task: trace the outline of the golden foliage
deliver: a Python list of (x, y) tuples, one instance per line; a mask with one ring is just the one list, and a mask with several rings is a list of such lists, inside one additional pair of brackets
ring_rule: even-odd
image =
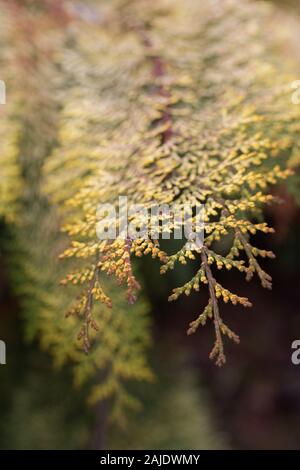
[[(21, 304), (28, 339), (37, 338), (43, 347), (53, 355), (55, 363), (58, 367), (70, 362), (74, 370), (74, 380), (77, 385), (87, 383), (90, 389), (89, 398), (91, 403), (101, 400), (109, 400), (112, 405), (112, 417), (122, 421), (126, 407), (138, 407), (139, 401), (126, 389), (129, 381), (149, 381), (153, 379), (146, 355), (150, 342), (150, 323), (147, 315), (148, 307), (143, 299), (138, 305), (129, 307), (123, 297), (122, 289), (100, 274), (97, 266), (91, 266), (87, 269), (80, 267), (80, 273), (67, 274), (65, 269), (72, 269), (72, 262), (66, 266), (58, 261), (58, 255), (66, 245), (66, 238), (59, 230), (60, 216), (47, 199), (43, 190), (45, 183), (42, 168), (57, 144), (57, 123), (60, 113), (57, 86), (67, 78), (58, 76), (56, 56), (63, 43), (63, 30), (43, 8), (26, 9), (16, 1), (8, 5), (0, 2), (0, 11), (7, 14), (10, 19), (8, 29), (0, 29), (12, 49), (9, 64), (12, 78), (9, 95), (13, 102), (13, 113), (1, 126), (3, 153), (0, 158), (11, 165), (12, 159), (16, 164), (18, 175), (14, 174), (17, 184), (22, 178), (22, 191), (16, 193), (14, 183), (10, 185), (8, 171), (4, 176), (6, 186), (4, 196), (1, 191), (1, 205), (16, 203), (17, 207), (14, 223), (15, 245), (10, 247), (12, 282)], [(79, 293), (72, 289), (59, 287), (59, 282), (65, 278), (74, 284), (89, 283), (90, 288)], [(88, 336), (89, 355), (84, 354), (81, 343), (82, 337), (87, 350), (85, 330), (93, 327)], [(10, 134), (6, 132), (6, 122), (11, 127), (15, 145), (10, 145)], [(114, 311), (108, 297), (102, 289), (102, 283), (114, 302)], [(93, 313), (91, 318), (91, 304), (96, 300)], [(78, 311), (78, 306), (83, 306), (84, 314)], [(28, 36), (28, 27), (32, 34)]]
[[(239, 337), (224, 324), (219, 311), (220, 300), (249, 307), (250, 301), (233, 293), (218, 283), (212, 270), (237, 268), (250, 280), (256, 272), (264, 288), (271, 288), (271, 278), (260, 266), (258, 257), (273, 257), (272, 253), (251, 246), (250, 237), (258, 232), (269, 233), (273, 230), (260, 220), (263, 205), (271, 203), (273, 196), (265, 192), (268, 186), (288, 177), (291, 172), (284, 168), (284, 157), (293, 151), (293, 132), (300, 113), (289, 105), (289, 82), (274, 54), (274, 44), (266, 27), (271, 17), (268, 7), (248, 1), (199, 2), (192, 0), (184, 2), (175, 0), (127, 2), (117, 1), (104, 2), (90, 10), (90, 23), (78, 18), (70, 32), (69, 45), (65, 49), (61, 66), (69, 77), (69, 87), (62, 92), (64, 104), (60, 124), (60, 144), (47, 163), (48, 190), (65, 214), (65, 230), (73, 240), (62, 256), (89, 259), (95, 269), (115, 275), (120, 284), (127, 285), (129, 301), (134, 302), (138, 286), (131, 269), (131, 254), (141, 255), (151, 253), (162, 261), (161, 273), (174, 268), (177, 261), (184, 264), (190, 259), (199, 259), (200, 267), (194, 278), (182, 287), (174, 289), (170, 301), (199, 288), (201, 282), (207, 286), (210, 300), (203, 313), (190, 325), (189, 334), (211, 317), (215, 326), (216, 340), (211, 355), (219, 366), (225, 362), (222, 334), (237, 342)], [(96, 239), (97, 208), (100, 203), (117, 203), (119, 195), (127, 195), (131, 204), (143, 203), (149, 209), (155, 204), (175, 204), (182, 208), (187, 204), (193, 210), (205, 203), (205, 239), (203, 248), (184, 246), (176, 253), (168, 257), (161, 249), (158, 242), (150, 239), (101, 241)], [(226, 256), (216, 252), (215, 241), (232, 236), (232, 247)], [(88, 284), (92, 271), (76, 274)], [(101, 289), (100, 301), (111, 302)], [(170, 232), (176, 228), (171, 222)], [(65, 185), (72, 178), (73, 184)]]

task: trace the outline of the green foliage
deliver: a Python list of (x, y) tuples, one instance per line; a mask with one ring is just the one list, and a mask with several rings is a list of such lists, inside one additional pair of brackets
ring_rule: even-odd
[[(17, 137), (17, 126), (12, 117), (12, 106), (9, 99), (6, 105), (0, 105), (0, 116), (1, 120), (0, 135), (0, 216), (5, 216), (8, 221), (14, 220), (16, 209), (16, 201), (21, 188), (19, 167), (17, 162), (15, 141)], [(7, 88), (10, 82), (10, 75), (8, 66), (10, 58), (10, 51), (6, 44), (9, 26), (8, 23), (8, 18), (4, 11), (1, 15), (0, 42), (0, 69), (6, 73), (0, 76)]]

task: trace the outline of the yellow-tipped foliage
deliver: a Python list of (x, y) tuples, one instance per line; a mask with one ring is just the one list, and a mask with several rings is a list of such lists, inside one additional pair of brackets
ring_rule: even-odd
[[(60, 145), (49, 160), (46, 169), (48, 176), (48, 191), (63, 209), (66, 219), (65, 230), (73, 240), (63, 257), (83, 257), (98, 269), (115, 276), (120, 283), (126, 285), (128, 301), (134, 302), (139, 287), (131, 268), (131, 255), (141, 256), (150, 253), (162, 261), (161, 273), (174, 268), (176, 263), (186, 264), (190, 260), (199, 259), (200, 268), (194, 277), (182, 287), (174, 289), (170, 301), (199, 290), (202, 284), (208, 289), (209, 301), (204, 313), (190, 325), (189, 334), (211, 317), (215, 326), (216, 340), (211, 356), (221, 366), (225, 361), (222, 336), (238, 341), (238, 337), (224, 324), (219, 311), (220, 300), (249, 307), (250, 301), (221, 286), (215, 278), (214, 270), (237, 268), (250, 280), (256, 273), (264, 287), (271, 288), (271, 278), (260, 266), (258, 257), (273, 257), (273, 253), (251, 246), (250, 237), (258, 232), (269, 233), (273, 231), (261, 218), (263, 206), (272, 202), (273, 196), (265, 192), (269, 186), (287, 178), (291, 172), (284, 167), (284, 156), (292, 153), (294, 125), (300, 113), (289, 105), (289, 80), (282, 72), (273, 50), (274, 42), (266, 29), (271, 13), (268, 6), (247, 1), (200, 2), (192, 0), (184, 2), (177, 0), (116, 2), (104, 2), (91, 10), (94, 21), (87, 25), (79, 20), (71, 34), (70, 47), (65, 50), (62, 66), (70, 78), (70, 85), (64, 92), (64, 105), (61, 118)], [(205, 203), (205, 241), (202, 249), (185, 245), (175, 254), (168, 256), (161, 250), (158, 242), (150, 239), (97, 241), (96, 228), (98, 203), (117, 203), (119, 195), (127, 195), (130, 204), (143, 203), (148, 209), (154, 204), (175, 204), (182, 209), (187, 203), (193, 210)], [(215, 242), (229, 235), (232, 239), (232, 247), (226, 256), (215, 251)], [(67, 175), (74, 177), (74, 183), (68, 188), (64, 182)], [(108, 303), (107, 295), (103, 294), (103, 303)], [(170, 232), (176, 229), (170, 222)], [(244, 252), (247, 261), (240, 258)]]

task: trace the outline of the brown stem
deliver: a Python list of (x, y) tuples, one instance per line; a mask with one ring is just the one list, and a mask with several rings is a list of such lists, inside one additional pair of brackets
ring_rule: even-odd
[[(262, 286), (268, 289), (272, 289), (272, 279), (270, 275), (263, 271), (252, 252), (250, 244), (239, 228), (235, 227), (234, 231), (237, 237), (241, 243), (246, 254), (249, 260), (249, 264), (251, 262), (261, 281)], [(229, 216), (230, 213), (226, 205), (226, 202), (222, 199), (220, 199), (220, 203), (224, 205), (223, 211), (224, 215)], [(249, 270), (246, 279), (251, 280), (254, 271)], [(250, 266), (251, 268), (251, 263)]]
[(224, 349), (221, 330), (220, 331), (220, 326), (222, 322), (219, 312), (218, 300), (216, 296), (215, 288), (217, 283), (213, 275), (210, 267), (208, 261), (207, 253), (205, 247), (203, 247), (201, 253), (201, 257), (202, 263), (204, 267), (209, 287), (209, 291), (212, 304), (213, 317), (216, 339), (214, 347), (210, 354), (210, 358), (213, 359), (217, 355), (216, 364), (221, 367), (226, 361), (226, 358), (224, 353)]
[[(262, 270), (260, 266), (252, 252), (251, 247), (251, 246), (247, 240), (239, 229), (235, 229), (235, 232), (243, 247), (245, 252), (246, 253), (248, 258), (251, 262), (259, 277), (261, 281), (261, 283), (263, 287), (268, 289), (272, 289), (272, 287), (271, 276)], [(249, 274), (247, 280), (251, 279), (254, 273), (250, 271), (251, 275), (249, 277)]]

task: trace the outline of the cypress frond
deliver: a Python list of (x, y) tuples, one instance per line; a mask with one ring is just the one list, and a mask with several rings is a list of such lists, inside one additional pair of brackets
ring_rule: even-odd
[[(112, 416), (119, 420), (124, 419), (125, 408), (138, 406), (138, 400), (127, 390), (127, 383), (133, 381), (151, 381), (153, 376), (147, 361), (147, 353), (150, 343), (150, 326), (147, 303), (143, 301), (129, 309), (120, 289), (112, 280), (103, 278), (96, 267), (82, 268), (80, 276), (67, 274), (66, 269), (72, 269), (72, 262), (66, 266), (58, 261), (58, 255), (66, 245), (66, 237), (59, 231), (60, 214), (50, 202), (44, 192), (45, 181), (42, 168), (57, 145), (58, 137), (57, 123), (60, 115), (59, 97), (56, 86), (67, 77), (57, 80), (58, 63), (55, 58), (62, 45), (63, 31), (53, 18), (42, 10), (32, 10), (10, 4), (8, 9), (0, 2), (0, 8), (10, 16), (10, 26), (5, 33), (6, 41), (11, 41), (13, 54), (11, 65), (13, 79), (10, 87), (13, 98), (13, 119), (7, 119), (14, 136), (13, 156), (18, 169), (17, 182), (22, 181), (22, 191), (16, 194), (12, 186), (8, 196), (15, 198), (17, 205), (15, 230), (16, 234), (15, 246), (10, 248), (10, 260), (12, 284), (19, 299), (24, 316), (27, 339), (38, 339), (42, 347), (51, 353), (57, 366), (70, 363), (74, 370), (74, 380), (77, 386), (87, 382), (90, 388), (89, 400), (93, 403), (104, 399), (112, 401)], [(88, 280), (89, 288), (78, 293), (75, 289), (63, 288), (58, 284), (65, 277), (76, 285)], [(10, 163), (10, 135), (3, 132), (3, 154), (0, 158)], [(99, 282), (99, 278), (116, 305), (113, 312)], [(87, 348), (85, 331), (90, 328), (88, 343), (89, 355), (84, 354), (81, 343)], [(77, 310), (82, 304), (86, 307), (83, 314)], [(26, 27), (29, 23), (32, 33), (29, 38)], [(10, 202), (1, 195), (1, 205)], [(91, 302), (96, 302), (91, 318)], [(48, 33), (45, 42), (45, 27)], [(6, 175), (5, 181), (8, 186), (9, 181)]]

